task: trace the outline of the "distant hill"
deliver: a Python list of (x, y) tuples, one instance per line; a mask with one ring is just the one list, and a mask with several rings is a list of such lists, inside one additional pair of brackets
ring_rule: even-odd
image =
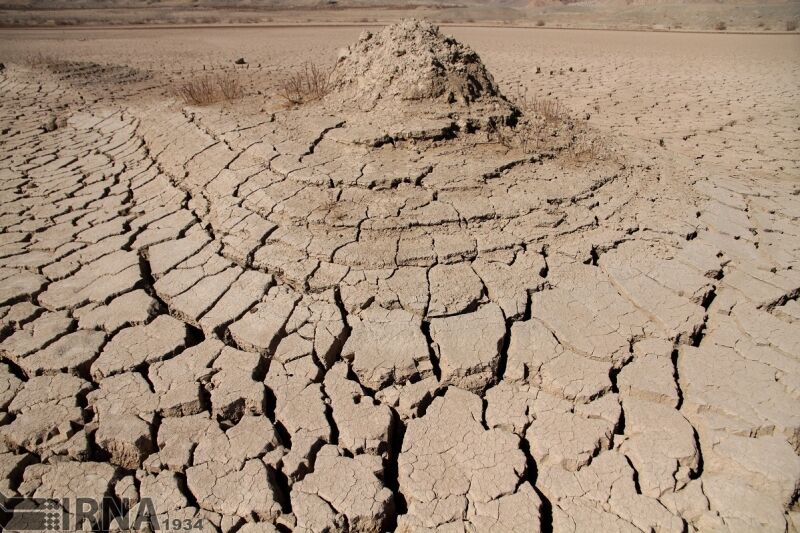
[(722, 28), (735, 31), (786, 31), (800, 24), (800, 0), (462, 0), (0, 0), (0, 26), (154, 25), (265, 24), (384, 24), (409, 15), (424, 18), (443, 24), (494, 24), (545, 27), (677, 30), (710, 30)]

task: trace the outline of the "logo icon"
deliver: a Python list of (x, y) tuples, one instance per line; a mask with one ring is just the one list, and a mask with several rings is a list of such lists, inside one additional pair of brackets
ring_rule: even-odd
[(69, 517), (60, 499), (24, 498), (15, 497), (0, 500), (0, 530), (10, 532), (17, 531), (21, 532), (34, 531), (67, 531), (69, 527)]

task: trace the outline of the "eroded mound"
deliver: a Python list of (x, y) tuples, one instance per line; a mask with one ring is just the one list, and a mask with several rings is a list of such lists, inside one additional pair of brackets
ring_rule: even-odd
[(413, 18), (385, 27), (380, 33), (364, 32), (356, 43), (343, 50), (331, 75), (332, 92), (328, 98), (330, 103), (366, 110), (382, 107), (409, 106), (423, 102), (430, 104), (432, 100), (438, 102), (434, 110), (445, 111), (455, 107), (489, 106), (510, 111), (513, 107), (501, 94), (494, 80), (475, 51), (451, 38), (442, 34), (437, 26)]

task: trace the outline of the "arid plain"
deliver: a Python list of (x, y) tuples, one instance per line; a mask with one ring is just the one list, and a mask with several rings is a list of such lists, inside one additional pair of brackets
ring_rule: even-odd
[[(800, 520), (800, 35), (732, 35), (445, 27), (409, 22), (387, 29), (354, 27), (0, 30), (0, 379), (0, 495), (112, 498), (136, 507), (149, 497), (162, 518), (190, 518), (220, 532), (297, 531), (798, 531)], [(285, 79), (313, 61), (332, 76), (322, 99), (287, 106)], [(194, 105), (182, 89), (204, 80), (231, 93), (208, 105)], [(102, 519), (86, 528), (121, 528)]]

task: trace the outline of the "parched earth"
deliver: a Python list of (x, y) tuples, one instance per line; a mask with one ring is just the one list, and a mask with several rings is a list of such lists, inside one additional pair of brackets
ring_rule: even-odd
[[(368, 113), (334, 113), (319, 104), (285, 110), (270, 90), (275, 65), (247, 65), (245, 99), (233, 104), (190, 107), (168, 95), (171, 82), (190, 75), (151, 58), (188, 46), (179, 33), (156, 43), (130, 33), (81, 61), (33, 68), (19, 61), (24, 44), (3, 42), (18, 58), (0, 74), (0, 442), (1, 495), (116, 498), (136, 507), (150, 497), (162, 518), (192, 518), (217, 531), (794, 531), (800, 526), (800, 229), (800, 61), (789, 53), (797, 37), (675, 36), (548, 32), (546, 44), (520, 30), (470, 30), (457, 35), (475, 46), (505, 92), (557, 97), (605, 138), (613, 155), (593, 160), (510, 149), (479, 133), (452, 136), (457, 121), (440, 117), (375, 124)], [(355, 39), (357, 31), (312, 29), (289, 50), (282, 30), (261, 30), (265, 57), (285, 66)], [(30, 45), (59, 55), (87, 49), (77, 34), (56, 45), (33, 35)], [(231, 30), (205, 30), (227, 47), (243, 38)], [(83, 527), (120, 529), (107, 521)]]

